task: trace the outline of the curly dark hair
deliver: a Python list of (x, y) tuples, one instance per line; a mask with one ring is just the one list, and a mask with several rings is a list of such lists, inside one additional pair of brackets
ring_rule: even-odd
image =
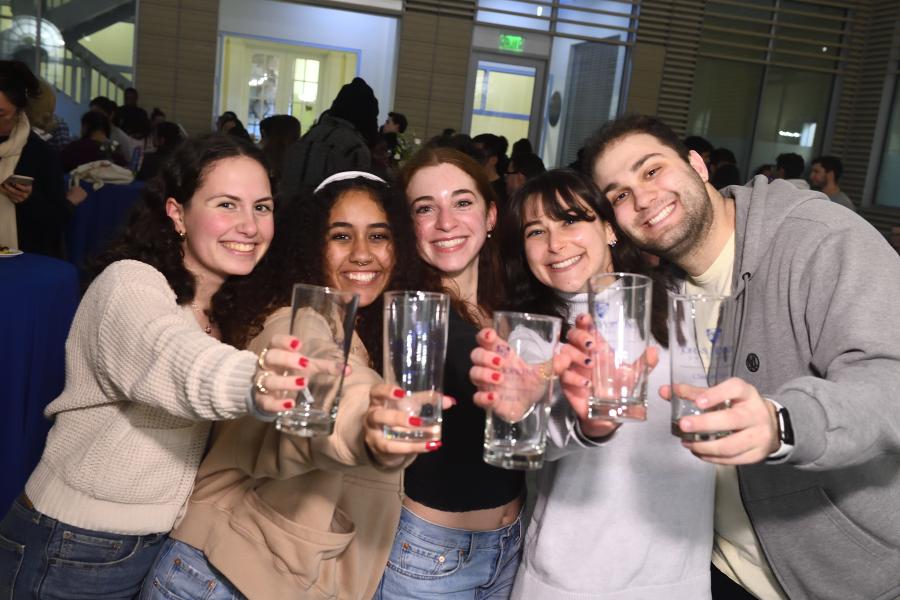
[(19, 110), (25, 110), (31, 98), (35, 98), (41, 93), (40, 82), (25, 63), (15, 60), (0, 60), (0, 92), (4, 93), (9, 101)]
[[(308, 189), (286, 202), (276, 214), (276, 230), (271, 249), (253, 272), (233, 288), (235, 311), (213, 313), (225, 341), (237, 347), (245, 347), (263, 328), (266, 319), (279, 308), (291, 305), (293, 284), (298, 283), (334, 286), (326, 271), (325, 252), (332, 208), (339, 198), (351, 190), (365, 191), (385, 210), (393, 241), (395, 264), (385, 289), (421, 289), (429, 277), (424, 264), (418, 257), (408, 211), (404, 201), (386, 184), (362, 177), (332, 182), (314, 194)], [(380, 373), (382, 368), (382, 331), (383, 303), (380, 295), (373, 303), (358, 310), (356, 330), (368, 352), (371, 366)]]
[[(179, 304), (184, 305), (193, 300), (196, 290), (196, 279), (185, 266), (183, 245), (173, 222), (167, 214), (165, 206), (168, 198), (173, 198), (186, 209), (212, 167), (220, 160), (244, 156), (256, 161), (268, 172), (266, 161), (261, 151), (251, 143), (231, 136), (211, 134), (185, 140), (167, 159), (158, 175), (148, 181), (141, 198), (130, 216), (125, 231), (107, 250), (88, 266), (88, 284), (104, 269), (115, 261), (131, 259), (148, 264), (162, 273), (175, 293)], [(246, 276), (233, 276), (228, 278), (213, 297), (209, 315), (211, 322), (218, 323), (215, 316), (235, 309), (229, 302), (229, 287)]]
[[(497, 236), (492, 236), (486, 240), (479, 254), (477, 302), (477, 307), (467, 305), (462, 299), (458, 298), (454, 290), (439, 286), (429, 291), (442, 291), (450, 296), (452, 306), (459, 315), (474, 325), (479, 326), (479, 310), (484, 312), (489, 316), (502, 305), (506, 297), (502, 274)], [(400, 186), (405, 192), (415, 174), (423, 168), (437, 166), (441, 164), (452, 164), (474, 180), (478, 192), (485, 201), (487, 211), (491, 205), (497, 206), (496, 196), (481, 166), (470, 156), (458, 150), (447, 147), (425, 147), (414, 155), (403, 168), (400, 174)], [(429, 266), (436, 281), (440, 280), (441, 273)]]
[(533, 199), (539, 202), (544, 213), (554, 220), (561, 221), (569, 219), (592, 222), (599, 218), (612, 226), (617, 242), (610, 250), (615, 271), (648, 275), (653, 281), (651, 320), (651, 331), (658, 342), (665, 347), (669, 344), (666, 317), (668, 279), (664, 271), (653, 269), (647, 265), (640, 251), (626, 236), (618, 226), (612, 207), (588, 177), (572, 169), (556, 169), (541, 174), (527, 181), (509, 200), (501, 224), (502, 256), (510, 302), (506, 306), (512, 310), (559, 316), (566, 323), (566, 302), (557, 292), (539, 281), (530, 270), (525, 253), (524, 234), (527, 204)]

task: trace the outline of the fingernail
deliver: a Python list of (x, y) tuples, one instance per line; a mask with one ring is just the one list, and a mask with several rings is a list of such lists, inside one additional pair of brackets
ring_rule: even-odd
[(692, 431), (693, 429), (693, 424), (692, 420), (688, 419), (682, 419), (680, 422), (680, 428), (684, 431)]
[(434, 451), (440, 448), (443, 442), (439, 441), (432, 441), (426, 443), (425, 447), (427, 451)]
[(308, 358), (302, 356), (299, 360), (299, 365), (304, 368), (308, 366), (309, 362)]
[(299, 340), (295, 339), (291, 339), (293, 340), (290, 343), (291, 350), (292, 349), (296, 349), (299, 345), (300, 344)]
[(494, 357), (492, 360), (492, 364), (495, 366), (499, 366), (501, 363), (501, 358), (499, 357)]
[(700, 396), (702, 397), (697, 398), (696, 402), (694, 403), (699, 407), (705, 407), (708, 403), (708, 401), (706, 397)]
[(401, 389), (398, 388), (393, 390), (392, 394), (394, 398), (400, 399), (404, 398), (405, 394)]
[(500, 379), (500, 373), (494, 373), (491, 375), (491, 379), (496, 382), (498, 382)]
[(452, 397), (448, 396), (445, 396), (449, 402), (451, 406), (455, 406), (458, 404), (456, 399)]
[(493, 333), (490, 331), (489, 331), (485, 333), (485, 340), (489, 342), (493, 337)]
[(495, 394), (493, 393), (488, 393), (487, 396), (487, 400), (490, 402), (494, 402), (495, 400)]
[(408, 418), (409, 425), (417, 427), (422, 425), (422, 420), (418, 417), (412, 416)]
[(288, 409), (289, 409), (293, 408), (294, 404), (293, 401), (285, 401), (283, 404), (283, 408)]
[(295, 381), (296, 386), (301, 387), (305, 385), (305, 378), (303, 377), (298, 377)]
[(591, 364), (592, 363), (592, 359), (591, 358), (587, 358), (584, 360), (584, 364), (587, 366)]

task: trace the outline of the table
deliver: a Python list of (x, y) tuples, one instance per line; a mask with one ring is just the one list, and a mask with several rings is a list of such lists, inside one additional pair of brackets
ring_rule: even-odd
[(124, 228), (131, 210), (140, 197), (144, 186), (144, 182), (134, 182), (124, 185), (106, 184), (96, 191), (89, 182), (81, 182), (82, 187), (88, 192), (88, 197), (76, 207), (66, 231), (66, 246), (68, 261), (82, 269), (87, 261), (100, 253)]
[(39, 255), (26, 253), (15, 257), (0, 257), (0, 400), (0, 449), (5, 467), (0, 478), (0, 514), (4, 514), (15, 497), (21, 492), (28, 477), (40, 458), (51, 422), (43, 418), (43, 408), (61, 393), (65, 379), (65, 343), (79, 300), (79, 284), (77, 270), (70, 263)]

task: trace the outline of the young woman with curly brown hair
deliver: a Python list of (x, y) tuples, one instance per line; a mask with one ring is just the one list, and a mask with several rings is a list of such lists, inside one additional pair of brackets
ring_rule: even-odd
[[(384, 408), (385, 398), (395, 390), (381, 382), (382, 292), (387, 288), (417, 288), (423, 284), (405, 207), (381, 179), (350, 171), (327, 178), (316, 194), (287, 201), (270, 253), (254, 274), (234, 290), (235, 311), (221, 322), (230, 339), (255, 351), (261, 349), (271, 336), (290, 327), (292, 286), (297, 282), (323, 285), (359, 294), (358, 318), (350, 349), (350, 373), (345, 377), (333, 434), (327, 437), (307, 438), (283, 433), (273, 425), (247, 419), (217, 426), (210, 452), (201, 466), (185, 518), (171, 534), (145, 584), (141, 600), (166, 600), (170, 598), (339, 598), (349, 600), (370, 600), (385, 564), (400, 512), (401, 469), (419, 452), (429, 451), (425, 443), (386, 441), (381, 431), (406, 413)], [(304, 331), (301, 337), (307, 345), (327, 341), (331, 333)]]
[(134, 598), (167, 533), (183, 510), (206, 444), (211, 421), (231, 419), (252, 413), (277, 411), (283, 404), (278, 392), (298, 389), (297, 375), (281, 376), (265, 370), (303, 374), (297, 340), (287, 335), (272, 337), (265, 365), (258, 365), (257, 355), (220, 342), (218, 323), (209, 313), (233, 278), (248, 275), (268, 250), (273, 233), (273, 201), (263, 158), (252, 145), (219, 135), (185, 142), (155, 181), (149, 182), (139, 208), (119, 242), (111, 249), (81, 302), (66, 344), (66, 384), (62, 393), (44, 412), (55, 419), (39, 464), (0, 525), (0, 591), (6, 597)]

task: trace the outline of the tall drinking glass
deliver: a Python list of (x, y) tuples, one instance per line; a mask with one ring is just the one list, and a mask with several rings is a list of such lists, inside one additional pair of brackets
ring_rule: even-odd
[(384, 365), (383, 372), (386, 383), (399, 387), (404, 393), (403, 399), (393, 399), (389, 407), (400, 410), (408, 414), (419, 425), (406, 427), (384, 427), (385, 438), (418, 442), (439, 440), (441, 435), (443, 378), (448, 330), (449, 298), (446, 294), (417, 291), (392, 291), (384, 294)]
[(337, 415), (359, 299), (359, 295), (330, 288), (296, 283), (293, 289), (292, 306), (291, 334), (302, 342), (301, 351), (310, 361), (312, 367), (305, 387), (296, 394), (294, 408), (280, 413), (276, 421), (276, 427), (283, 432), (306, 437), (331, 435)]
[(706, 388), (723, 378), (717, 374), (729, 374), (733, 355), (728, 336), (722, 335), (731, 300), (730, 296), (712, 295), (686, 295), (669, 293), (669, 307), (668, 318), (672, 392), (671, 403), (671, 433), (687, 441), (705, 441), (723, 437), (731, 432), (699, 433), (682, 432), (679, 425), (680, 418), (723, 408), (719, 406), (704, 411), (692, 401), (676, 393), (676, 385), (685, 384), (698, 388)]
[(516, 312), (495, 312), (492, 325), (500, 338), (506, 340), (508, 347), (499, 352), (504, 360), (501, 379), (494, 389), (495, 398), (486, 416), (483, 459), (486, 463), (508, 469), (532, 470), (542, 468), (546, 441), (546, 432), (553, 390), (552, 361), (557, 348), (561, 327), (560, 318)]
[(587, 414), (589, 419), (623, 420), (646, 420), (648, 370), (645, 358), (650, 336), (650, 319), (652, 288), (652, 279), (642, 275), (626, 273), (606, 273), (596, 275), (589, 280), (589, 306), (596, 330), (592, 388)]

